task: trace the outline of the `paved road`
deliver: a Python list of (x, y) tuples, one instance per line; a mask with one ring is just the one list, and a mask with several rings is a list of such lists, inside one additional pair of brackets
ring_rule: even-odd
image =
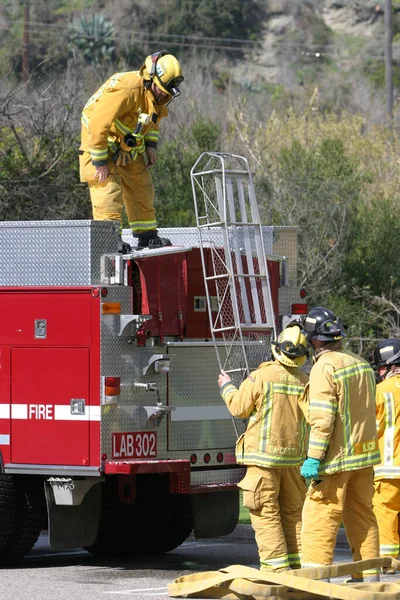
[[(209, 570), (217, 570), (232, 563), (258, 567), (258, 557), (251, 526), (239, 526), (229, 537), (199, 541), (191, 538), (176, 550), (164, 555), (132, 560), (100, 560), (81, 550), (54, 553), (48, 546), (46, 536), (41, 536), (35, 547), (25, 560), (13, 569), (2, 569), (0, 579), (0, 600), (153, 600), (164, 600), (168, 598), (167, 585), (180, 575)], [(350, 552), (344, 538), (340, 535), (335, 555), (335, 562), (345, 562), (351, 560)], [(388, 581), (394, 578), (385, 577)]]

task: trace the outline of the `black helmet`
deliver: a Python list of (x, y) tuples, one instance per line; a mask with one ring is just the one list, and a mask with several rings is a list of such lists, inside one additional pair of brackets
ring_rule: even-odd
[(345, 335), (343, 324), (341, 322), (332, 311), (323, 307), (315, 307), (310, 310), (305, 319), (303, 325), (305, 333), (309, 342), (314, 339), (330, 342), (342, 339)]
[(377, 345), (373, 351), (372, 356), (372, 365), (375, 369), (382, 366), (400, 365), (400, 340), (392, 338), (390, 339), (384, 340)]

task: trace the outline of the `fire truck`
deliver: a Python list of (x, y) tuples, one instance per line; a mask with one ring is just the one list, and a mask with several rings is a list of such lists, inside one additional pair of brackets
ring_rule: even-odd
[(42, 530), (48, 530), (49, 544), (55, 550), (82, 547), (98, 557), (166, 552), (178, 546), (193, 532), (196, 538), (228, 535), (238, 523), (239, 505), (237, 484), (245, 473), (235, 461), (235, 442), (247, 423), (231, 417), (219, 394), (216, 377), (223, 367), (237, 384), (269, 356), (270, 343), (285, 318), (308, 311), (296, 282), (297, 229), (261, 225), (251, 174), (245, 158), (208, 152), (200, 156), (191, 173), (197, 227), (159, 230), (173, 244), (167, 248), (135, 250), (129, 231), (124, 230), (121, 238), (117, 222), (76, 221), (4, 222), (0, 224), (0, 312), (2, 319), (0, 346), (0, 565), (12, 564), (30, 551)]

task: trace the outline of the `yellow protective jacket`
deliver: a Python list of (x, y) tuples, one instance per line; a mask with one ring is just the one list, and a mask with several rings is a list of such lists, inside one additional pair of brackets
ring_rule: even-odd
[(232, 415), (241, 418), (250, 418), (246, 431), (239, 439), (236, 446), (236, 459), (239, 464), (254, 465), (265, 467), (292, 467), (300, 464), (304, 461), (307, 442), (307, 424), (298, 403), (309, 377), (299, 369), (286, 367), (277, 362), (265, 362), (244, 381), (238, 390), (231, 381), (226, 383), (221, 387), (221, 395)]
[(380, 457), (376, 434), (375, 411), (375, 376), (369, 364), (353, 353), (342, 349), (341, 342), (336, 342), (321, 350), (316, 355), (317, 359), (311, 370), (309, 386), (309, 422), (311, 427), (308, 451), (308, 456), (320, 460), (319, 474), (331, 474), (336, 472), (360, 469), (379, 463)]
[(168, 114), (168, 109), (164, 106), (155, 103), (152, 92), (144, 87), (144, 82), (138, 71), (127, 72), (114, 74), (93, 94), (84, 107), (82, 114), (82, 137), (80, 151), (89, 151), (94, 166), (101, 166), (107, 164), (109, 155), (115, 154), (121, 144), (121, 149), (130, 150), (124, 143), (124, 135), (133, 133), (137, 124), (139, 115), (143, 113), (150, 115), (150, 123), (144, 126), (141, 134), (145, 142), (141, 146), (141, 154), (147, 146), (156, 148), (159, 136), (159, 121)]
[(374, 480), (400, 478), (400, 373), (396, 373), (392, 375), (390, 373), (382, 382), (377, 385), (376, 394), (376, 422), (378, 434), (378, 439), (381, 458), (381, 463), (374, 468)]

